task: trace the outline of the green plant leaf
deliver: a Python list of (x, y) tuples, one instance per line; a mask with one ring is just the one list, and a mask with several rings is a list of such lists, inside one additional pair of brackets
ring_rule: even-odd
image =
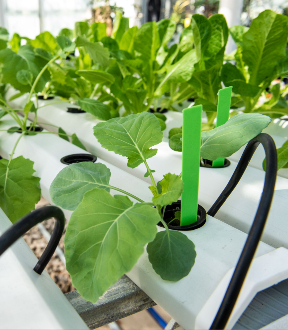
[(66, 132), (60, 127), (59, 126), (58, 131), (59, 137), (69, 142), (70, 142), (69, 139), (69, 137), (68, 137)]
[[(204, 55), (206, 59), (210, 59), (211, 65), (210, 63), (210, 67), (215, 65), (219, 63), (222, 65), (224, 56), (224, 53), (228, 39), (229, 32), (226, 20), (224, 16), (220, 14), (215, 14), (210, 17), (208, 21), (211, 25), (211, 34), (209, 42), (209, 47), (206, 48)], [(207, 63), (205, 66), (207, 67)]]
[(178, 152), (182, 152), (182, 133), (177, 133), (179, 134), (173, 134), (169, 140), (169, 147), (173, 150)]
[(71, 276), (73, 284), (84, 299), (94, 302), (113, 284), (126, 273), (130, 271), (143, 253), (146, 244), (153, 241), (157, 232), (156, 225), (159, 221), (160, 217), (157, 210), (145, 204), (133, 204), (126, 196), (118, 195), (113, 197), (107, 192), (99, 189), (95, 189), (86, 193), (82, 201), (73, 214), (69, 222), (65, 236), (65, 254), (67, 265), (67, 269)]
[(233, 93), (238, 94), (245, 97), (255, 97), (261, 89), (257, 86), (246, 83), (246, 80), (244, 76), (240, 70), (235, 66), (228, 62), (223, 65), (221, 74), (221, 78), (223, 82), (226, 87), (233, 86)]
[(76, 46), (79, 47), (84, 47), (88, 53), (90, 57), (95, 63), (95, 64), (99, 64), (98, 63), (104, 67), (107, 67), (109, 64), (109, 51), (103, 47), (101, 43), (98, 42), (94, 43), (90, 42), (84, 38), (79, 36), (78, 36), (76, 40), (75, 41)]
[(169, 139), (174, 135), (178, 134), (182, 134), (182, 127), (180, 128), (174, 127), (176, 128), (172, 128), (169, 132)]
[(62, 28), (64, 29), (61, 29), (58, 35), (59, 36), (64, 36), (70, 39), (71, 41), (73, 38), (73, 31), (71, 29), (67, 28)]
[(236, 26), (232, 26), (229, 30), (230, 34), (235, 42), (238, 46), (243, 47), (243, 36), (249, 29), (249, 28), (242, 25), (234, 25)]
[[(30, 86), (21, 84), (16, 77), (18, 71), (23, 70), (27, 70), (33, 73), (33, 81), (34, 81), (42, 69), (47, 63), (47, 60), (43, 59), (39, 55), (35, 54), (31, 45), (26, 45), (20, 47), (17, 54), (8, 48), (0, 51), (0, 61), (3, 65), (2, 71), (3, 77), (2, 83), (9, 83), (15, 88), (21, 92), (30, 92)], [(47, 69), (42, 75), (39, 80), (35, 88), (35, 92), (42, 92), (45, 86), (46, 82), (50, 80), (50, 75)]]
[(101, 70), (92, 69), (90, 70), (79, 70), (75, 72), (87, 80), (94, 83), (94, 84), (98, 83), (102, 84), (113, 84), (115, 80), (114, 76), (106, 72)]
[(138, 30), (138, 27), (136, 26), (132, 26), (134, 27), (129, 28), (123, 35), (119, 44), (120, 51), (121, 50), (123, 50), (128, 52), (131, 54), (133, 54), (134, 50), (134, 40)]
[(197, 62), (201, 63), (200, 64), (200, 70), (204, 70), (205, 69), (204, 60), (204, 54), (208, 46), (211, 35), (211, 25), (209, 21), (205, 16), (197, 14), (196, 14), (192, 16), (191, 23), (192, 30), (194, 38), (194, 43), (196, 54)]
[(17, 53), (21, 45), (21, 38), (19, 34), (18, 33), (14, 33), (10, 41), (10, 45), (12, 50), (13, 51)]
[(106, 24), (101, 22), (96, 22), (92, 24), (91, 23), (90, 27), (92, 31), (94, 38), (94, 42), (101, 41), (101, 39), (107, 36), (106, 29)]
[(207, 70), (199, 71), (195, 71), (190, 82), (197, 92), (200, 97), (205, 99), (211, 103), (216, 104), (217, 100), (217, 94), (220, 88), (221, 84), (220, 73), (221, 67), (220, 65), (216, 65)]
[(63, 51), (68, 52), (73, 52), (75, 49), (75, 43), (71, 41), (68, 37), (64, 36), (58, 36), (56, 39), (57, 44), (58, 44)]
[(85, 98), (84, 99), (80, 99), (79, 98), (78, 103), (82, 110), (83, 110), (93, 115), (97, 118), (101, 120), (107, 120), (111, 118), (109, 107), (107, 106), (103, 103), (93, 99)]
[(121, 118), (114, 118), (104, 122), (98, 123), (94, 128), (94, 134), (103, 148), (114, 152), (123, 156), (128, 157), (128, 161), (127, 166), (133, 168), (138, 166), (149, 158), (153, 157), (157, 153), (157, 149), (151, 149), (151, 147), (160, 143), (163, 137), (159, 122), (153, 114), (145, 112), (143, 112), (138, 115), (131, 115)]
[(174, 34), (176, 28), (176, 24), (173, 20), (167, 19), (163, 19), (157, 23), (158, 34), (159, 34), (160, 47), (157, 53), (156, 60), (159, 64), (160, 66), (163, 64), (168, 52), (166, 49), (167, 48), (166, 46), (167, 44)]
[(35, 209), (35, 204), (40, 200), (41, 194), (40, 185), (39, 187), (40, 178), (33, 176), (34, 171), (32, 161), (21, 156), (12, 159), (8, 167), (8, 160), (4, 159), (0, 159), (0, 206), (9, 219), (14, 223), (30, 212)]
[[(282, 168), (287, 168), (288, 160), (288, 141), (286, 141), (282, 146), (282, 147), (277, 149), (277, 162), (278, 160), (277, 166), (277, 170), (279, 170)], [(264, 170), (266, 171), (266, 158), (265, 158), (262, 165)]]
[(57, 54), (56, 53), (59, 48), (59, 47), (54, 36), (49, 32), (47, 31), (45, 31), (36, 36), (35, 40), (29, 40), (28, 39), (27, 44), (29, 44), (36, 48), (41, 48), (53, 54)]
[(86, 151), (87, 150), (80, 140), (79, 139), (75, 133), (73, 133), (72, 136), (72, 141), (71, 139), (72, 144), (73, 144)]
[(270, 10), (265, 10), (256, 17), (252, 22), (249, 30), (243, 35), (243, 56), (244, 62), (248, 65), (250, 77), (249, 82), (250, 84), (258, 86), (266, 77), (270, 77), (278, 61), (286, 55), (285, 50), (287, 42), (288, 30), (288, 24), (287, 17), (276, 13)]
[(187, 236), (180, 232), (174, 231), (166, 230), (157, 233), (156, 237), (153, 242), (149, 243), (147, 247), (148, 257), (155, 271), (163, 280), (174, 281), (178, 281), (189, 274), (195, 262), (196, 256), (195, 246), (193, 242), (188, 239)]
[(224, 124), (212, 130), (202, 132), (201, 137), (202, 142), (200, 154), (202, 158), (212, 160), (219, 158), (229, 157), (261, 132), (271, 121), (270, 117), (258, 114), (251, 113), (249, 114), (241, 114), (234, 116)]
[(152, 200), (155, 206), (159, 205), (162, 206), (170, 205), (174, 202), (178, 201), (183, 191), (183, 182), (180, 177), (179, 175), (169, 173), (163, 176), (165, 177), (157, 184), (161, 185), (162, 189), (161, 188), (161, 193), (159, 194), (157, 189), (153, 186), (149, 187), (154, 196)]
[(64, 168), (57, 174), (50, 187), (50, 195), (53, 203), (67, 210), (75, 210), (82, 200), (85, 193), (96, 188), (104, 189), (109, 192), (110, 188), (109, 181), (110, 181), (111, 173), (109, 169), (105, 165), (100, 163), (84, 162), (72, 164)]
[(195, 101), (194, 106), (198, 105), (202, 105), (203, 107), (203, 111), (208, 112), (217, 112), (217, 106), (213, 103), (212, 103), (205, 99), (201, 98), (197, 98)]
[(28, 85), (32, 86), (33, 76), (33, 74), (28, 70), (21, 70), (17, 72), (16, 77), (20, 84), (27, 85)]
[(74, 28), (75, 36), (78, 37), (88, 37), (89, 33), (89, 24), (87, 22), (83, 22), (79, 21), (81, 22), (75, 22)]
[(24, 108), (24, 114), (27, 115), (28, 115), (29, 112), (33, 112), (35, 113), (37, 111), (33, 101), (29, 101), (28, 104), (27, 102)]
[[(152, 61), (154, 61), (156, 57), (156, 53), (160, 45), (159, 36), (156, 22), (148, 22), (144, 24), (143, 24), (137, 32), (134, 41), (134, 49), (139, 55), (142, 60), (147, 63), (152, 63)], [(145, 42), (142, 41), (145, 40)]]
[(165, 77), (164, 77), (154, 93), (154, 95), (159, 97), (163, 95), (165, 92), (169, 90), (171, 82), (176, 83), (182, 83), (187, 81), (190, 80), (194, 70), (194, 64), (197, 62), (195, 50), (192, 50), (187, 53), (178, 61), (174, 64), (166, 67), (165, 68), (167, 72)]
[(122, 17), (122, 15), (120, 11), (116, 11), (116, 16), (114, 21), (113, 28), (111, 36), (113, 37), (119, 44), (124, 34), (129, 28), (129, 18), (125, 17)]
[(193, 41), (194, 41), (192, 29), (191, 25), (190, 25), (184, 29), (183, 30), (180, 37), (179, 48), (179, 50), (183, 53), (185, 53), (193, 49)]

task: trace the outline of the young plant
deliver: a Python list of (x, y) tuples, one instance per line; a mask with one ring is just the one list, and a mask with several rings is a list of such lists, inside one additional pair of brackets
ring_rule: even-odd
[[(147, 170), (145, 176), (149, 176), (152, 184), (149, 188), (152, 194), (150, 202), (145, 202), (140, 198), (119, 187), (111, 186), (109, 182), (111, 174), (109, 169), (101, 163), (81, 163), (69, 165), (60, 172), (51, 184), (50, 193), (53, 202), (62, 208), (73, 211), (65, 236), (65, 254), (68, 270), (71, 276), (73, 284), (85, 299), (94, 302), (114, 283), (124, 274), (130, 271), (144, 251), (146, 243), (148, 256), (154, 270), (163, 280), (176, 281), (188, 275), (195, 261), (196, 255), (194, 244), (185, 235), (180, 232), (169, 230), (163, 218), (166, 206), (178, 201), (183, 191), (183, 183), (180, 174), (166, 174), (160, 182), (156, 183), (153, 175), (153, 171), (148, 164), (148, 159), (156, 155), (157, 149), (151, 148), (160, 143), (163, 137), (159, 122), (153, 114), (144, 112), (140, 114), (117, 118), (99, 123), (94, 127), (94, 134), (103, 147), (110, 151), (128, 158), (127, 166), (133, 168), (143, 163)], [(213, 151), (214, 145), (212, 137), (206, 137), (201, 152), (210, 157), (214, 157)], [(263, 129), (270, 122), (271, 118), (257, 114), (253, 115), (253, 124)], [(180, 212), (176, 210), (170, 221), (180, 220)], [(157, 233), (157, 225), (160, 221), (166, 229)], [(251, 139), (262, 130), (258, 130), (249, 135)], [(111, 195), (110, 190), (122, 193), (120, 195)], [(237, 121), (232, 127), (234, 131), (240, 125)], [(242, 134), (245, 129), (243, 124), (238, 131)], [(220, 139), (216, 129), (216, 139)], [(238, 115), (243, 118), (248, 115)], [(231, 126), (226, 131), (230, 132)]]
[[(40, 179), (34, 176), (33, 162), (20, 156), (14, 159), (13, 158), (16, 148), (21, 139), (25, 135), (34, 135), (38, 133), (35, 129), (37, 120), (38, 99), (37, 93), (43, 90), (46, 83), (49, 79), (49, 73), (47, 69), (59, 58), (66, 57), (73, 47), (73, 43), (68, 39), (64, 37), (58, 37), (57, 41), (59, 49), (57, 55), (53, 56), (47, 51), (37, 48), (34, 49), (31, 45), (20, 46), (17, 53), (10, 49), (6, 48), (0, 51), (0, 61), (3, 65), (2, 70), (2, 78), (4, 83), (9, 83), (23, 93), (29, 93), (28, 99), (23, 112), (23, 117), (19, 115), (19, 109), (13, 109), (2, 99), (0, 99), (1, 108), (1, 116), (8, 114), (12, 117), (18, 126), (10, 127), (6, 126), (4, 130), (12, 134), (20, 133), (8, 160), (0, 159), (0, 206), (11, 221), (15, 222), (35, 208), (35, 204), (39, 201), (41, 194), (39, 184)], [(35, 112), (35, 120), (27, 127), (28, 116), (30, 112)], [(31, 99), (35, 93), (36, 105)]]
[(288, 107), (287, 103), (282, 97), (280, 91), (280, 86), (273, 87), (271, 91), (273, 95), (272, 98), (263, 104), (258, 103), (260, 96), (265, 94), (265, 90), (270, 86), (272, 81), (280, 76), (282, 78), (288, 76), (288, 58), (286, 49), (288, 33), (288, 20), (287, 16), (278, 14), (270, 10), (264, 10), (258, 17), (253, 20), (249, 29), (242, 26), (235, 26), (230, 29), (230, 33), (238, 47), (234, 57), (237, 65), (228, 62), (224, 64), (221, 75), (224, 86), (233, 86), (233, 91), (242, 101), (245, 107), (244, 112), (256, 112), (276, 117), (282, 116), (288, 114)]

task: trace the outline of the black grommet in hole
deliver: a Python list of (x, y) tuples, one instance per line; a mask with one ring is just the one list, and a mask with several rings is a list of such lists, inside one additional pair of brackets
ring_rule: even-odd
[(72, 113), (74, 114), (81, 113), (85, 113), (85, 111), (79, 108), (72, 107), (68, 107), (67, 110), (68, 113)]
[(87, 162), (91, 162), (95, 163), (97, 161), (97, 157), (95, 155), (89, 154), (70, 154), (72, 155), (68, 155), (61, 158), (61, 163), (68, 165), (76, 163)]
[[(32, 132), (41, 132), (43, 131), (43, 127), (41, 127), (37, 126), (32, 129), (30, 128), (32, 127), (28, 126), (27, 125), (26, 130)], [(18, 133), (22, 133), (22, 128), (19, 127), (16, 131), (16, 128), (14, 132)], [(27, 131), (27, 135), (29, 135), (29, 134)]]
[(158, 107), (156, 110), (156, 111), (152, 108), (149, 109), (149, 112), (152, 113), (166, 113), (169, 111), (167, 110), (169, 109), (165, 108)]
[(54, 99), (54, 96), (49, 96), (46, 98), (45, 99), (43, 95), (38, 95), (38, 100), (50, 100)]
[(201, 161), (200, 163), (200, 167), (212, 168), (215, 169), (219, 168), (223, 168), (227, 167), (231, 165), (231, 162), (227, 159), (225, 157), (224, 165), (222, 166), (216, 167), (212, 167), (212, 162), (211, 160), (203, 159), (203, 164)]
[[(164, 216), (163, 220), (167, 223), (169, 229), (173, 230), (184, 231), (194, 230), (199, 228), (203, 226), (206, 222), (206, 210), (200, 205), (198, 205), (198, 209), (197, 220), (195, 223), (188, 225), (184, 226), (180, 226), (179, 221), (180, 220), (173, 220), (175, 216), (175, 212), (180, 211), (181, 209), (181, 200), (177, 200), (179, 201), (172, 203), (172, 205), (167, 205), (165, 209)], [(163, 227), (163, 225), (160, 221), (157, 226)]]
[(194, 98), (190, 98), (186, 100), (189, 102), (194, 102), (196, 100)]

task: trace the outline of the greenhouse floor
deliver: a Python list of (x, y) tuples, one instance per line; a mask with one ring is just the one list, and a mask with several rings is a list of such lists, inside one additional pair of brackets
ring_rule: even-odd
[[(56, 253), (54, 253), (46, 268), (46, 270), (54, 281), (56, 283), (63, 293), (67, 293), (76, 289), (72, 285), (70, 276), (66, 269), (64, 264)], [(162, 329), (153, 318), (149, 315), (147, 311), (142, 311), (140, 312), (117, 321), (117, 325), (124, 330), (158, 330)], [(30, 247), (34, 254), (39, 258), (47, 245), (47, 241), (38, 227), (35, 226), (25, 234), (23, 238)], [(167, 323), (168, 323), (171, 318), (160, 306), (155, 306), (154, 308)], [(54, 226), (54, 219), (49, 219), (42, 223), (46, 230), (51, 234)], [(50, 204), (42, 197), (40, 201), (36, 206), (36, 209)], [(62, 236), (59, 245), (60, 249), (64, 252), (64, 236)], [(103, 330), (110, 329), (108, 325), (96, 329)]]

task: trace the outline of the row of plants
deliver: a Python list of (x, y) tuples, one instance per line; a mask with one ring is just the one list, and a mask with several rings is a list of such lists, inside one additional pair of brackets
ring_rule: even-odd
[[(167, 173), (157, 184), (147, 160), (156, 155), (158, 149), (151, 149), (162, 141), (165, 122), (161, 109), (173, 109), (173, 105), (194, 96), (196, 105), (202, 104), (208, 118), (208, 124), (204, 128), (213, 128), (217, 105), (217, 94), (225, 75), (230, 79), (225, 85), (232, 85), (234, 90), (233, 107), (239, 107), (245, 104), (244, 114), (235, 115), (223, 126), (202, 132), (201, 157), (210, 160), (229, 156), (257, 135), (270, 123), (271, 119), (255, 107), (261, 94), (272, 83), (274, 68), (284, 67), (286, 56), (282, 51), (284, 43), (281, 38), (287, 42), (287, 34), (272, 32), (287, 25), (287, 19), (270, 11), (264, 11), (247, 32), (235, 34), (239, 40), (252, 37), (260, 23), (270, 19), (270, 34), (261, 34), (262, 41), (261, 56), (249, 66), (244, 46), (228, 59), (232, 60), (243, 53), (243, 69), (248, 80), (234, 79), (234, 70), (241, 70), (230, 63), (224, 64), (224, 53), (229, 33), (225, 19), (222, 15), (214, 15), (208, 19), (200, 15), (193, 15), (191, 26), (183, 30), (179, 44), (170, 45), (169, 42), (175, 31), (175, 23), (169, 20), (144, 24), (140, 29), (136, 27), (129, 28), (128, 20), (118, 14), (111, 37), (107, 37), (105, 23), (95, 23), (90, 26), (84, 22), (76, 23), (74, 31), (63, 29), (55, 39), (49, 32), (44, 32), (32, 40), (16, 35), (9, 41), (7, 32), (2, 28), (0, 53), (2, 92), (2, 105), (1, 116), (10, 115), (15, 122), (7, 133), (20, 134), (8, 159), (0, 159), (0, 206), (13, 223), (33, 209), (40, 198), (39, 178), (34, 175), (33, 162), (22, 157), (13, 158), (17, 146), (23, 136), (48, 133), (36, 131), (39, 93), (45, 97), (52, 95), (77, 103), (83, 110), (104, 121), (94, 126), (94, 134), (102, 147), (128, 158), (127, 166), (134, 168), (144, 163), (151, 181), (151, 202), (147, 203), (119, 187), (109, 186), (110, 170), (101, 163), (83, 163), (70, 165), (61, 171), (51, 186), (50, 192), (53, 202), (65, 209), (74, 211), (68, 226), (65, 238), (65, 249), (67, 268), (71, 275), (73, 283), (83, 297), (94, 302), (118, 279), (135, 265), (146, 245), (150, 261), (155, 271), (165, 280), (176, 281), (187, 275), (193, 266), (196, 256), (194, 244), (182, 233), (169, 230), (163, 218), (166, 206), (178, 201), (183, 191), (182, 174)], [(5, 98), (6, 83), (12, 86), (19, 92), (13, 98), (28, 95), (24, 109), (12, 109)], [(253, 96), (242, 95), (239, 91), (252, 89), (253, 84), (264, 90)], [(277, 35), (277, 56), (268, 47)], [(166, 230), (158, 233), (156, 225), (161, 221)], [(28, 126), (28, 117), (31, 112), (35, 113), (34, 121)], [(266, 78), (270, 71), (270, 81), (264, 84), (258, 76)], [(179, 212), (169, 220), (180, 222)], [(82, 146), (77, 136), (71, 137), (77, 145)], [(177, 130), (177, 143), (181, 144), (181, 133)], [(189, 262), (184, 257), (183, 250), (190, 254)], [(111, 195), (110, 190), (119, 191), (121, 195)], [(67, 138), (67, 134), (60, 129), (59, 135)], [(265, 64), (268, 57), (270, 66), (267, 72)], [(277, 115), (278, 107), (271, 110)], [(279, 88), (278, 101), (282, 97)], [(26, 45), (20, 45), (24, 38)], [(154, 113), (148, 113), (151, 107)]]

